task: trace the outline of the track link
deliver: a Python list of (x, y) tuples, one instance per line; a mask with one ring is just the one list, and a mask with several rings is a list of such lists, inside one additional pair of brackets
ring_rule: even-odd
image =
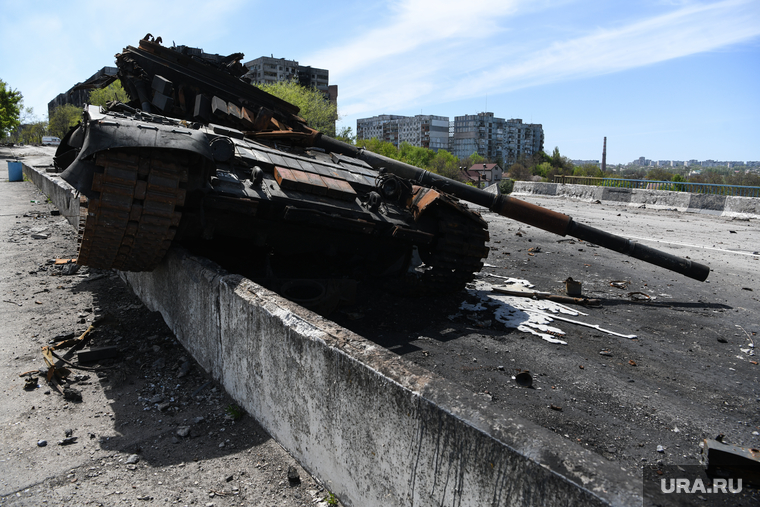
[(77, 263), (101, 269), (116, 269), (124, 271), (151, 271), (160, 263), (174, 238), (181, 216), (179, 209), (184, 203), (188, 169), (188, 156), (182, 152), (154, 149), (117, 149), (97, 153), (95, 159), (98, 169), (93, 176), (92, 188), (100, 196), (89, 200), (83, 228), (80, 223), (80, 247)]

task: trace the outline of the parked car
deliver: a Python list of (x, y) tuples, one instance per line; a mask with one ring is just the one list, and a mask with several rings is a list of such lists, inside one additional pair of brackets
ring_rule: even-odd
[(60, 138), (52, 136), (43, 136), (42, 141), (42, 145), (59, 145), (61, 141)]

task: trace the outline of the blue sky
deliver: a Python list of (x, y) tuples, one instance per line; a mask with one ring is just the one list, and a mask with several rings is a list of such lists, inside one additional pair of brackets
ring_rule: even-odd
[(608, 163), (625, 163), (642, 156), (655, 160), (760, 160), (760, 2), (756, 0), (641, 0), (634, 2), (591, 0), (415, 0), (348, 2), (257, 1), (133, 0), (127, 3), (94, 1), (26, 2), (0, 0), (0, 79), (21, 92), (40, 118), (46, 115), (48, 100), (112, 62), (125, 45), (135, 45), (148, 32), (163, 38), (165, 44), (183, 44), (222, 54), (244, 52), (247, 60), (271, 54), (330, 71), (330, 82), (339, 86), (340, 125), (356, 128), (356, 119), (381, 114), (457, 116), (491, 110), (497, 117), (516, 118), (544, 125), (546, 152), (557, 146), (562, 154), (575, 159), (601, 159), (603, 137), (608, 137)]

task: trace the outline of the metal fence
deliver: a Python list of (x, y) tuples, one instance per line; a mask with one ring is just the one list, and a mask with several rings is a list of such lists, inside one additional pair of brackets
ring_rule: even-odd
[(703, 194), (724, 195), (750, 197), (760, 197), (760, 187), (754, 186), (748, 186), (717, 184), (664, 181), (595, 177), (554, 175), (554, 183), (573, 184), (622, 188), (636, 188), (654, 190), (660, 190), (684, 192)]

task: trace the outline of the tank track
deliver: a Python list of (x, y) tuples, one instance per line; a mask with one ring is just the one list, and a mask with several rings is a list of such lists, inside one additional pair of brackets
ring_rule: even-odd
[(77, 263), (100, 269), (116, 269), (124, 271), (149, 271), (155, 269), (163, 258), (175, 235), (181, 216), (180, 208), (184, 203), (188, 169), (188, 156), (182, 152), (153, 149), (116, 149), (97, 153), (94, 162), (99, 168), (93, 176), (92, 189), (99, 193), (99, 197), (90, 199), (82, 213), (87, 215), (80, 225), (80, 244)]
[(461, 210), (456, 207), (441, 203), (431, 212), (435, 213), (438, 226), (438, 232), (435, 245), (423, 259), (426, 265), (430, 267), (417, 282), (414, 292), (425, 295), (434, 295), (443, 292), (454, 292), (462, 290), (468, 282), (472, 281), (475, 274), (482, 269), (484, 260), (488, 255), (489, 249), (486, 245), (489, 239), (487, 224), (478, 218), (471, 217), (468, 210)]

